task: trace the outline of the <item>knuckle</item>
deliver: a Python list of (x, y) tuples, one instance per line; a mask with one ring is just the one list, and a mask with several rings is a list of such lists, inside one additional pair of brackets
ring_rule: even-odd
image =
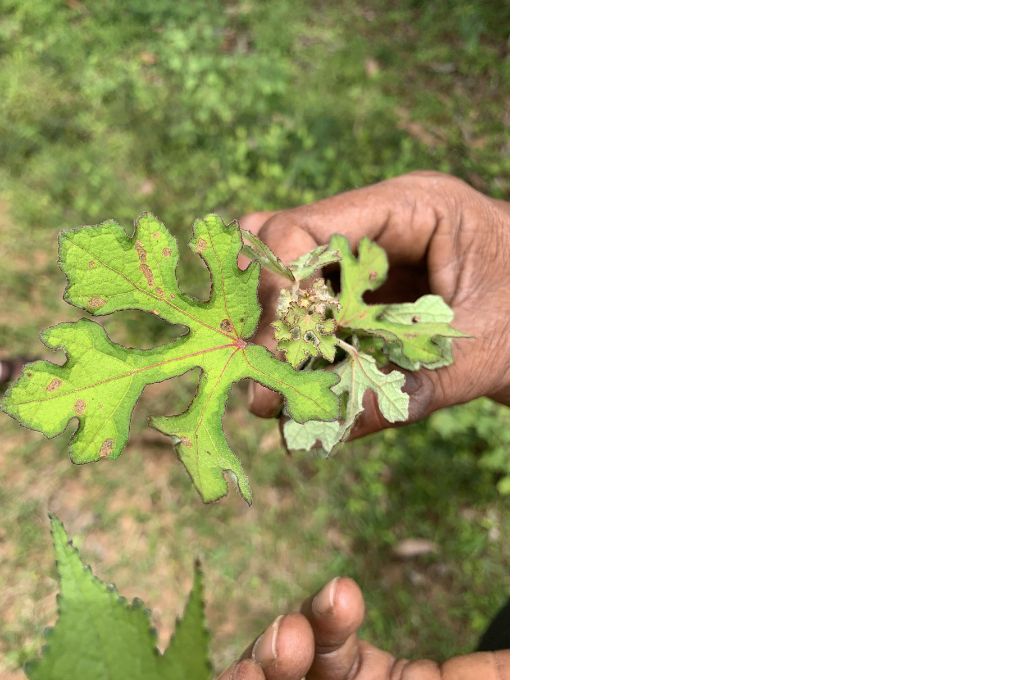
[(418, 170), (401, 177), (410, 181), (416, 188), (434, 193), (440, 193), (444, 195), (456, 195), (474, 191), (471, 186), (461, 179), (446, 173), (429, 170)]

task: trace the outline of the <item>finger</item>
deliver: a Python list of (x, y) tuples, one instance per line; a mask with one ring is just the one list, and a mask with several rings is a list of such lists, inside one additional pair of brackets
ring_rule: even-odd
[(256, 662), (250, 659), (246, 659), (233, 664), (220, 675), (216, 680), (266, 680), (262, 670)]
[(250, 656), (261, 668), (267, 680), (299, 680), (304, 677), (311, 665), (314, 653), (314, 640), (311, 626), (305, 617), (297, 613), (291, 613), (277, 618), (251, 646)]
[(445, 680), (510, 680), (510, 650), (503, 650), (496, 652), (479, 652), (456, 657), (448, 660), (441, 665), (441, 677)]
[(364, 641), (359, 641), (359, 662), (355, 669), (355, 675), (345, 678), (330, 680), (397, 680), (401, 671), (399, 664), (404, 662), (397, 662), (394, 656)]
[(246, 214), (238, 220), (240, 228), (257, 235), (259, 234), (259, 230), (265, 222), (280, 211), (261, 211)]
[(315, 644), (315, 655), (306, 680), (344, 680), (350, 677), (359, 664), (359, 643), (357, 632), (363, 621), (365, 610), (364, 599), (358, 586), (352, 579), (337, 577), (326, 584), (321, 591), (304, 603), (302, 610), (312, 625)]
[(409, 264), (421, 262), (425, 257), (432, 238), (437, 230), (446, 231), (454, 227), (453, 220), (455, 198), (469, 186), (450, 176), (439, 173), (417, 172), (350, 191), (284, 212), (271, 218), (265, 226), (268, 235), (278, 229), (289, 231), (297, 228), (306, 232), (319, 244), (327, 243), (333, 234), (342, 234), (354, 245), (364, 237), (374, 240), (386, 250), (391, 264)]
[[(428, 660), (395, 660), (388, 677), (398, 680), (510, 680), (510, 654), (508, 650), (497, 652), (481, 652), (455, 657), (441, 664)], [(364, 675), (360, 674), (354, 680), (362, 680)], [(370, 680), (370, 676), (366, 676), (366, 680)]]
[(397, 680), (441, 680), (441, 670), (439, 666), (436, 662), (424, 659), (418, 660), (397, 660), (392, 670), (391, 677), (397, 678)]

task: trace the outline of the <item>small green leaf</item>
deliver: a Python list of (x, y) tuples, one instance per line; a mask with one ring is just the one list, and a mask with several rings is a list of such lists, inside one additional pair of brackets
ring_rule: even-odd
[(286, 264), (280, 260), (274, 252), (261, 240), (254, 234), (248, 231), (240, 229), (242, 244), (241, 251), (251, 258), (272, 271), (294, 282), (298, 281)]
[(198, 301), (179, 290), (175, 272), (178, 260), (178, 244), (162, 224), (149, 214), (141, 215), (131, 238), (116, 221), (67, 231), (60, 238), (60, 263), (69, 280), (65, 300), (96, 315), (137, 308), (189, 329), (188, 334), (168, 344), (143, 351), (114, 344), (99, 325), (87, 319), (55, 325), (42, 334), (45, 345), (68, 355), (63, 366), (41, 361), (28, 364), (0, 401), (0, 408), (26, 426), (52, 437), (63, 431), (71, 419), (77, 419), (79, 425), (69, 445), (72, 461), (80, 463), (119, 457), (128, 441), (131, 412), (146, 385), (172, 378), (197, 367), (203, 371), (198, 394), (186, 411), (176, 416), (153, 418), (152, 425), (172, 437), (178, 454), (204, 501), (215, 501), (229, 491), (224, 476), (233, 477), (247, 503), (252, 498), (248, 480), (223, 433), (222, 414), (232, 383), (250, 378), (284, 395), (288, 415), (299, 422), (337, 418), (340, 406), (336, 394), (329, 389), (337, 380), (329, 371), (296, 371), (262, 347), (245, 341), (254, 333), (261, 312), (256, 295), (260, 266), (255, 262), (243, 271), (236, 266), (241, 242), (238, 227), (225, 225), (215, 214), (196, 221), (190, 247), (205, 261), (213, 280), (210, 300)]
[(345, 405), (345, 414), (342, 423), (342, 438), (348, 438), (356, 419), (364, 411), (363, 402), (366, 391), (371, 390), (376, 394), (380, 412), (387, 421), (394, 423), (408, 419), (409, 395), (402, 391), (406, 376), (397, 370), (386, 374), (381, 371), (372, 357), (356, 351), (350, 351), (348, 360), (338, 366), (339, 382), (331, 389), (341, 396)]
[(315, 451), (327, 456), (343, 438), (342, 426), (339, 421), (309, 421), (301, 424), (288, 419), (283, 426), (283, 433), (287, 447), (292, 451)]
[[(408, 419), (409, 395), (402, 391), (406, 378), (399, 370), (385, 374), (378, 367), (373, 357), (347, 347), (349, 358), (336, 367), (340, 380), (332, 389), (341, 396), (344, 407), (344, 417), (340, 423), (336, 421), (323, 422), (311, 421), (303, 424), (291, 422), (285, 424), (284, 435), (289, 450), (314, 450), (317, 440), (328, 451), (348, 438), (359, 415), (364, 411), (363, 401), (366, 391), (373, 391), (376, 395), (381, 414), (390, 422), (399, 422)], [(322, 438), (322, 433), (331, 433), (327, 439)]]
[[(424, 328), (423, 324), (447, 324), (453, 320), (454, 313), (441, 297), (436, 295), (425, 295), (413, 303), (392, 304), (386, 305), (380, 315), (380, 319), (394, 327), (400, 325), (411, 327), (415, 326), (417, 330)], [(401, 342), (385, 342), (385, 353), (391, 361), (408, 370), (416, 370), (420, 368), (435, 369), (449, 365), (453, 362), (452, 341), (451, 337), (433, 337), (431, 351), (435, 353), (433, 358), (422, 359), (419, 363), (408, 358)]]
[(339, 262), (341, 255), (333, 246), (333, 244), (317, 246), (316, 248), (295, 260), (289, 267), (293, 274), (296, 280), (300, 280), (305, 279), (311, 276), (320, 269), (327, 265)]
[(363, 295), (380, 287), (386, 279), (388, 268), (386, 253), (383, 249), (368, 239), (363, 239), (359, 246), (358, 257), (354, 256), (345, 237), (333, 236), (330, 245), (341, 254), (341, 290), (339, 294), (340, 311), (335, 314), (340, 327), (378, 336), (387, 342), (387, 354), (395, 363), (409, 370), (416, 370), (422, 367), (435, 368), (452, 363), (451, 338), (467, 337), (449, 324), (454, 316), (443, 299), (435, 295), (427, 295), (412, 303), (393, 305), (371, 305), (363, 302)]
[(51, 516), (51, 531), (56, 553), (60, 586), (58, 621), (50, 633), (41, 658), (25, 667), (29, 680), (106, 680), (125, 679), (170, 680), (193, 680), (209, 678), (213, 674), (208, 652), (210, 636), (204, 625), (202, 574), (197, 563), (195, 567), (193, 585), (184, 613), (164, 654), (157, 652), (155, 635), (147, 612), (140, 601), (126, 602), (112, 586), (108, 586), (94, 576), (70, 541), (62, 524), (56, 517)]
[(419, 298), (416, 302), (385, 305), (379, 316), (380, 320), (395, 324), (414, 325), (424, 323), (435, 323), (446, 324), (452, 321), (455, 314), (439, 295), (426, 295)]

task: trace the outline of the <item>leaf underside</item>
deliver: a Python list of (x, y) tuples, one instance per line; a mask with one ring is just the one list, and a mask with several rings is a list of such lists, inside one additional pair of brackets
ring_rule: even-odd
[(297, 371), (260, 346), (246, 342), (255, 331), (261, 310), (256, 296), (259, 274), (257, 262), (240, 271), (236, 262), (242, 243), (237, 225), (226, 225), (214, 214), (195, 221), (190, 249), (201, 257), (211, 274), (211, 298), (204, 302), (180, 292), (176, 275), (179, 254), (176, 240), (154, 216), (143, 213), (131, 238), (117, 221), (62, 232), (58, 260), (69, 281), (64, 300), (97, 316), (130, 309), (144, 310), (168, 322), (188, 327), (188, 333), (173, 342), (150, 349), (135, 349), (113, 343), (100, 325), (88, 319), (55, 325), (42, 333), (43, 342), (52, 349), (64, 351), (68, 359), (62, 366), (43, 361), (29, 364), (0, 401), (0, 408), (26, 426), (52, 437), (62, 432), (73, 417), (79, 422), (69, 446), (71, 459), (78, 464), (119, 457), (128, 441), (131, 413), (146, 385), (173, 378), (197, 367), (202, 371), (198, 392), (187, 410), (177, 415), (151, 418), (151, 425), (173, 438), (177, 453), (206, 503), (225, 496), (228, 490), (225, 476), (234, 478), (245, 501), (253, 500), (248, 479), (223, 434), (222, 417), (232, 383), (250, 378), (284, 395), (286, 414), (297, 422), (338, 418), (340, 401), (331, 389), (337, 376), (325, 371)]
[(195, 680), (209, 678), (213, 672), (208, 653), (210, 637), (204, 623), (202, 574), (196, 562), (192, 589), (184, 611), (166, 651), (161, 655), (156, 648), (156, 639), (148, 613), (139, 600), (128, 603), (113, 587), (100, 581), (84, 563), (59, 520), (51, 515), (51, 531), (55, 549), (60, 586), (58, 622), (49, 633), (42, 657), (25, 668), (29, 680), (117, 680), (142, 678), (156, 680)]

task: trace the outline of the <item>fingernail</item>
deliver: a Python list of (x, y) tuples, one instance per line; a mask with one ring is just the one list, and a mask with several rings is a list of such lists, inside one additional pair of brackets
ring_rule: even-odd
[(276, 645), (278, 632), (280, 623), (284, 615), (277, 617), (271, 625), (257, 640), (253, 648), (252, 658), (264, 668), (276, 660)]
[(337, 578), (332, 578), (313, 599), (312, 604), (313, 612), (319, 616), (326, 616), (332, 611), (334, 604), (334, 595), (336, 587)]

